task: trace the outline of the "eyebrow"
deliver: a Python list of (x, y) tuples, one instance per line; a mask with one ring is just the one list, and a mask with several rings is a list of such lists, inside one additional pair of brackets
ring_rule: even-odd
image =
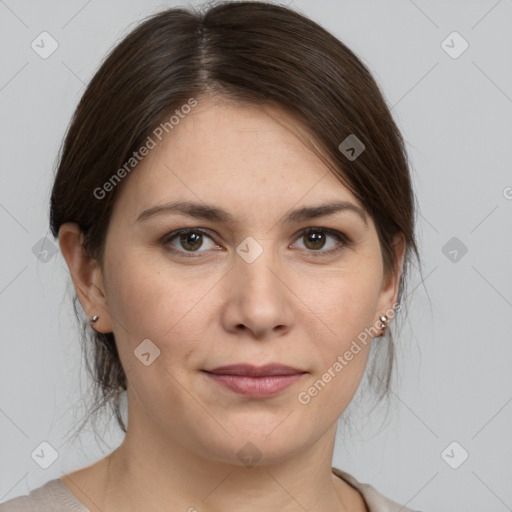
[[(197, 203), (186, 201), (176, 201), (152, 207), (143, 211), (137, 218), (136, 223), (144, 221), (156, 215), (177, 213), (200, 219), (215, 221), (227, 224), (235, 224), (235, 218), (226, 210), (217, 206), (204, 203)], [(335, 213), (347, 211), (356, 213), (364, 222), (367, 226), (367, 219), (366, 212), (360, 207), (350, 202), (344, 201), (335, 201), (313, 206), (302, 207), (288, 212), (283, 220), (285, 224), (297, 223), (301, 221), (335, 214)]]

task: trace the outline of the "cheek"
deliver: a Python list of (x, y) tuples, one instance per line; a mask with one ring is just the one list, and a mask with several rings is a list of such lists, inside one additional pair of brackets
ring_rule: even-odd
[[(169, 422), (168, 411), (160, 410), (163, 404), (172, 403), (175, 410), (186, 410), (190, 398), (179, 383), (186, 382), (187, 362), (196, 351), (204, 337), (204, 323), (208, 313), (201, 299), (214, 284), (210, 279), (194, 278), (157, 264), (148, 257), (131, 255), (110, 266), (109, 286), (115, 299), (108, 303), (120, 359), (132, 391), (146, 410), (155, 415), (162, 414)], [(198, 283), (190, 287), (191, 282)]]
[(121, 359), (129, 365), (134, 355), (133, 351), (145, 340), (149, 339), (160, 350), (159, 363), (164, 364), (166, 368), (178, 368), (191, 353), (202, 338), (204, 323), (210, 313), (205, 310), (207, 303), (203, 298), (217, 281), (210, 276), (193, 274), (193, 269), (185, 269), (179, 272), (167, 264), (162, 264), (162, 258), (151, 258), (149, 252), (135, 252), (112, 264), (109, 270), (109, 288), (113, 290), (112, 297), (108, 304)]
[(303, 403), (308, 403), (315, 409), (322, 410), (326, 403), (335, 404), (332, 411), (333, 418), (342, 413), (356, 392), (367, 364), (372, 338), (371, 333), (368, 329), (374, 325), (376, 308), (378, 303), (381, 280), (379, 265), (362, 265), (346, 266), (344, 270), (333, 272), (327, 277), (317, 281), (316, 291), (307, 293), (304, 288), (302, 292), (315, 315), (308, 314), (312, 320), (310, 338), (314, 341), (319, 363), (315, 373), (303, 388)]
[(302, 295), (314, 314), (315, 321), (325, 334), (324, 341), (329, 340), (327, 345), (331, 350), (341, 349), (366, 328), (374, 324), (376, 308), (378, 303), (381, 279), (379, 274), (369, 268), (351, 268), (332, 273), (328, 276), (317, 281), (314, 290), (303, 288)]
[(377, 296), (376, 287), (370, 285), (366, 282), (364, 287), (356, 279), (337, 280), (337, 285), (327, 289), (326, 293), (318, 295), (314, 303), (322, 321), (316, 321), (314, 330), (310, 335), (315, 344), (315, 351), (318, 356), (316, 370), (301, 388), (297, 398), (301, 408), (305, 408), (308, 414), (321, 414), (327, 423), (335, 421), (344, 411), (354, 396), (361, 381), (369, 356), (372, 338), (371, 333), (364, 331), (373, 325)]

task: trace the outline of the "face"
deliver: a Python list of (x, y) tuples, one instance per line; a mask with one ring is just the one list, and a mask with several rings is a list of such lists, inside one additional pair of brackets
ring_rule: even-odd
[[(197, 106), (142, 161), (121, 186), (108, 229), (101, 284), (106, 296), (103, 313), (104, 331), (113, 330), (129, 384), (129, 429), (134, 425), (175, 441), (210, 459), (242, 464), (239, 451), (250, 441), (267, 461), (278, 461), (313, 444), (334, 425), (355, 394), (368, 359), (371, 338), (363, 335), (394, 302), (397, 279), (385, 279), (376, 228), (353, 195), (296, 135), (299, 125), (280, 111), (242, 105), (219, 99), (200, 98)], [(289, 376), (255, 377), (206, 373), (218, 367), (243, 364), (259, 367), (271, 364), (285, 365), (299, 371)], [(338, 202), (345, 206), (328, 214), (311, 217), (309, 208)], [(181, 202), (194, 203), (198, 208), (154, 209)], [(223, 211), (224, 217), (213, 214)]]

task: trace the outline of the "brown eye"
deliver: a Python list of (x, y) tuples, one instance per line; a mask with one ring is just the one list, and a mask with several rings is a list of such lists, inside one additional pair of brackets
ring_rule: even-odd
[(305, 245), (308, 249), (317, 250), (322, 249), (325, 244), (326, 239), (326, 235), (324, 233), (317, 231), (311, 231), (308, 233), (304, 234)]
[[(303, 241), (304, 249), (313, 256), (328, 256), (338, 252), (350, 244), (349, 238), (344, 234), (338, 231), (326, 228), (320, 228), (310, 227), (303, 231), (298, 239)], [(334, 239), (334, 241), (330, 243), (330, 239)]]
[[(164, 237), (162, 243), (167, 246), (172, 252), (184, 254), (196, 252), (200, 254), (205, 252), (209, 249), (217, 247), (210, 235), (201, 229), (197, 228), (190, 228), (173, 232)], [(209, 241), (209, 246), (205, 245), (206, 241)]]
[(202, 234), (192, 232), (188, 233), (183, 233), (179, 235), (179, 240), (183, 248), (194, 251), (200, 248), (203, 242), (202, 239)]

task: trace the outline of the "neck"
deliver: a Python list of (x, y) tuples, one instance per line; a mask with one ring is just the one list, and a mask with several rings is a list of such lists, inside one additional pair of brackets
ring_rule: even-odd
[(107, 511), (145, 509), (198, 511), (203, 512), (229, 510), (247, 512), (279, 510), (284, 512), (309, 511), (338, 512), (349, 509), (350, 503), (354, 501), (354, 489), (331, 473), (331, 462), (336, 430), (334, 426), (320, 439), (306, 450), (282, 461), (264, 465), (247, 466), (208, 459), (168, 437), (159, 441), (132, 425), (128, 426), (126, 437), (120, 447), (111, 454), (108, 466), (102, 510)]

